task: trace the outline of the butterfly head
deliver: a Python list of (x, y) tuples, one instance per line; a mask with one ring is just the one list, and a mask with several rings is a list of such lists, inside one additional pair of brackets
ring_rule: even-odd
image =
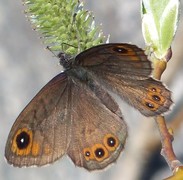
[(74, 60), (73, 56), (66, 54), (62, 52), (61, 52), (56, 56), (58, 57), (60, 61), (59, 61), (62, 66), (66, 69), (71, 69), (73, 60)]

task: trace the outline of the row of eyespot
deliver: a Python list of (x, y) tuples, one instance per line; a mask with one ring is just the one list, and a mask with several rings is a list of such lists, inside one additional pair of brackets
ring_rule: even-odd
[[(154, 87), (150, 87), (149, 90), (150, 92), (148, 93), (148, 97), (154, 101), (158, 103), (159, 102), (161, 104), (163, 104), (165, 100), (166, 99), (162, 99), (156, 94), (160, 94), (161, 92), (161, 90), (157, 89)], [(150, 100), (146, 100), (146, 98), (143, 103), (150, 109), (152, 109), (157, 110), (158, 108), (158, 106)]]
[(115, 150), (118, 147), (119, 143), (118, 139), (113, 135), (111, 134), (107, 134), (103, 139), (103, 144), (97, 144), (93, 145), (90, 149), (89, 147), (83, 149), (84, 156), (87, 161), (92, 160), (102, 161), (108, 157), (109, 155), (109, 151), (111, 152)]
[[(118, 139), (113, 135), (111, 134), (107, 134), (103, 139), (103, 144), (96, 144), (94, 145), (90, 148), (86, 148), (82, 151), (84, 151), (84, 156), (87, 161), (92, 160), (102, 161), (108, 157), (109, 155), (109, 151), (111, 152), (115, 150), (118, 147), (119, 143)], [(32, 138), (32, 132), (26, 128), (22, 128), (24, 129), (19, 129), (14, 138), (12, 145), (12, 150), (15, 154), (15, 152), (20, 155), (25, 155), (29, 154), (31, 150)], [(35, 146), (34, 150), (36, 150), (36, 152), (32, 152), (36, 155), (37, 154), (39, 149), (38, 146)]]

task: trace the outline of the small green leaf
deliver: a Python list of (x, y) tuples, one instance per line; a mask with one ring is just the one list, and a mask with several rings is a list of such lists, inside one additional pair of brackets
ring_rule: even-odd
[(160, 0), (162, 1), (156, 0), (142, 0), (141, 4), (142, 24), (142, 29), (144, 38), (147, 46), (150, 46), (153, 50), (154, 53), (156, 57), (160, 59), (166, 55), (167, 51), (170, 47), (174, 37), (177, 27), (179, 15), (179, 9), (180, 1), (178, 0)]

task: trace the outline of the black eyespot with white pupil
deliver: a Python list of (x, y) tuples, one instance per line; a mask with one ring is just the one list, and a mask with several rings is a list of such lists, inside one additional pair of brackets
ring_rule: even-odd
[(107, 140), (107, 145), (110, 147), (114, 147), (116, 145), (116, 141), (113, 137), (109, 137)]
[(89, 151), (86, 151), (85, 154), (86, 157), (90, 157), (90, 155), (91, 155)]
[(129, 51), (128, 50), (124, 48), (120, 47), (114, 47), (113, 50), (114, 51), (118, 53), (125, 54)]
[(156, 88), (153, 87), (151, 90), (154, 92), (158, 91), (156, 89)]
[(95, 156), (98, 158), (102, 158), (105, 154), (105, 152), (103, 148), (97, 148), (95, 151)]
[(28, 133), (24, 131), (22, 132), (21, 133), (17, 135), (16, 140), (17, 147), (20, 149), (26, 149), (30, 142), (30, 137)]
[(146, 102), (146, 106), (151, 109), (155, 108), (154, 107), (154, 105), (148, 102)]
[(152, 98), (156, 101), (161, 101), (161, 98), (159, 96), (155, 95), (153, 95)]

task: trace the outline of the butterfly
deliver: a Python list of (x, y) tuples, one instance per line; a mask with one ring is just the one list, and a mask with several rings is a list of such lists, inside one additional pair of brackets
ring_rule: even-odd
[(59, 54), (60, 62), (66, 70), (59, 74), (46, 84), (34, 98), (30, 102), (20, 114), (11, 128), (6, 145), (5, 156), (9, 163), (19, 167), (36, 165), (40, 166), (51, 163), (65, 155), (69, 156), (76, 166), (83, 167), (90, 171), (103, 168), (116, 161), (121, 152), (124, 150), (125, 143), (127, 136), (127, 126), (124, 120), (120, 109), (118, 105), (109, 93), (111, 91), (117, 94), (125, 101), (146, 116), (156, 116), (168, 111), (172, 101), (170, 92), (161, 82), (150, 77), (152, 70), (151, 63), (147, 58), (143, 50), (134, 45), (122, 43), (110, 43), (96, 46), (82, 52), (75, 57), (70, 57), (62, 53)]

